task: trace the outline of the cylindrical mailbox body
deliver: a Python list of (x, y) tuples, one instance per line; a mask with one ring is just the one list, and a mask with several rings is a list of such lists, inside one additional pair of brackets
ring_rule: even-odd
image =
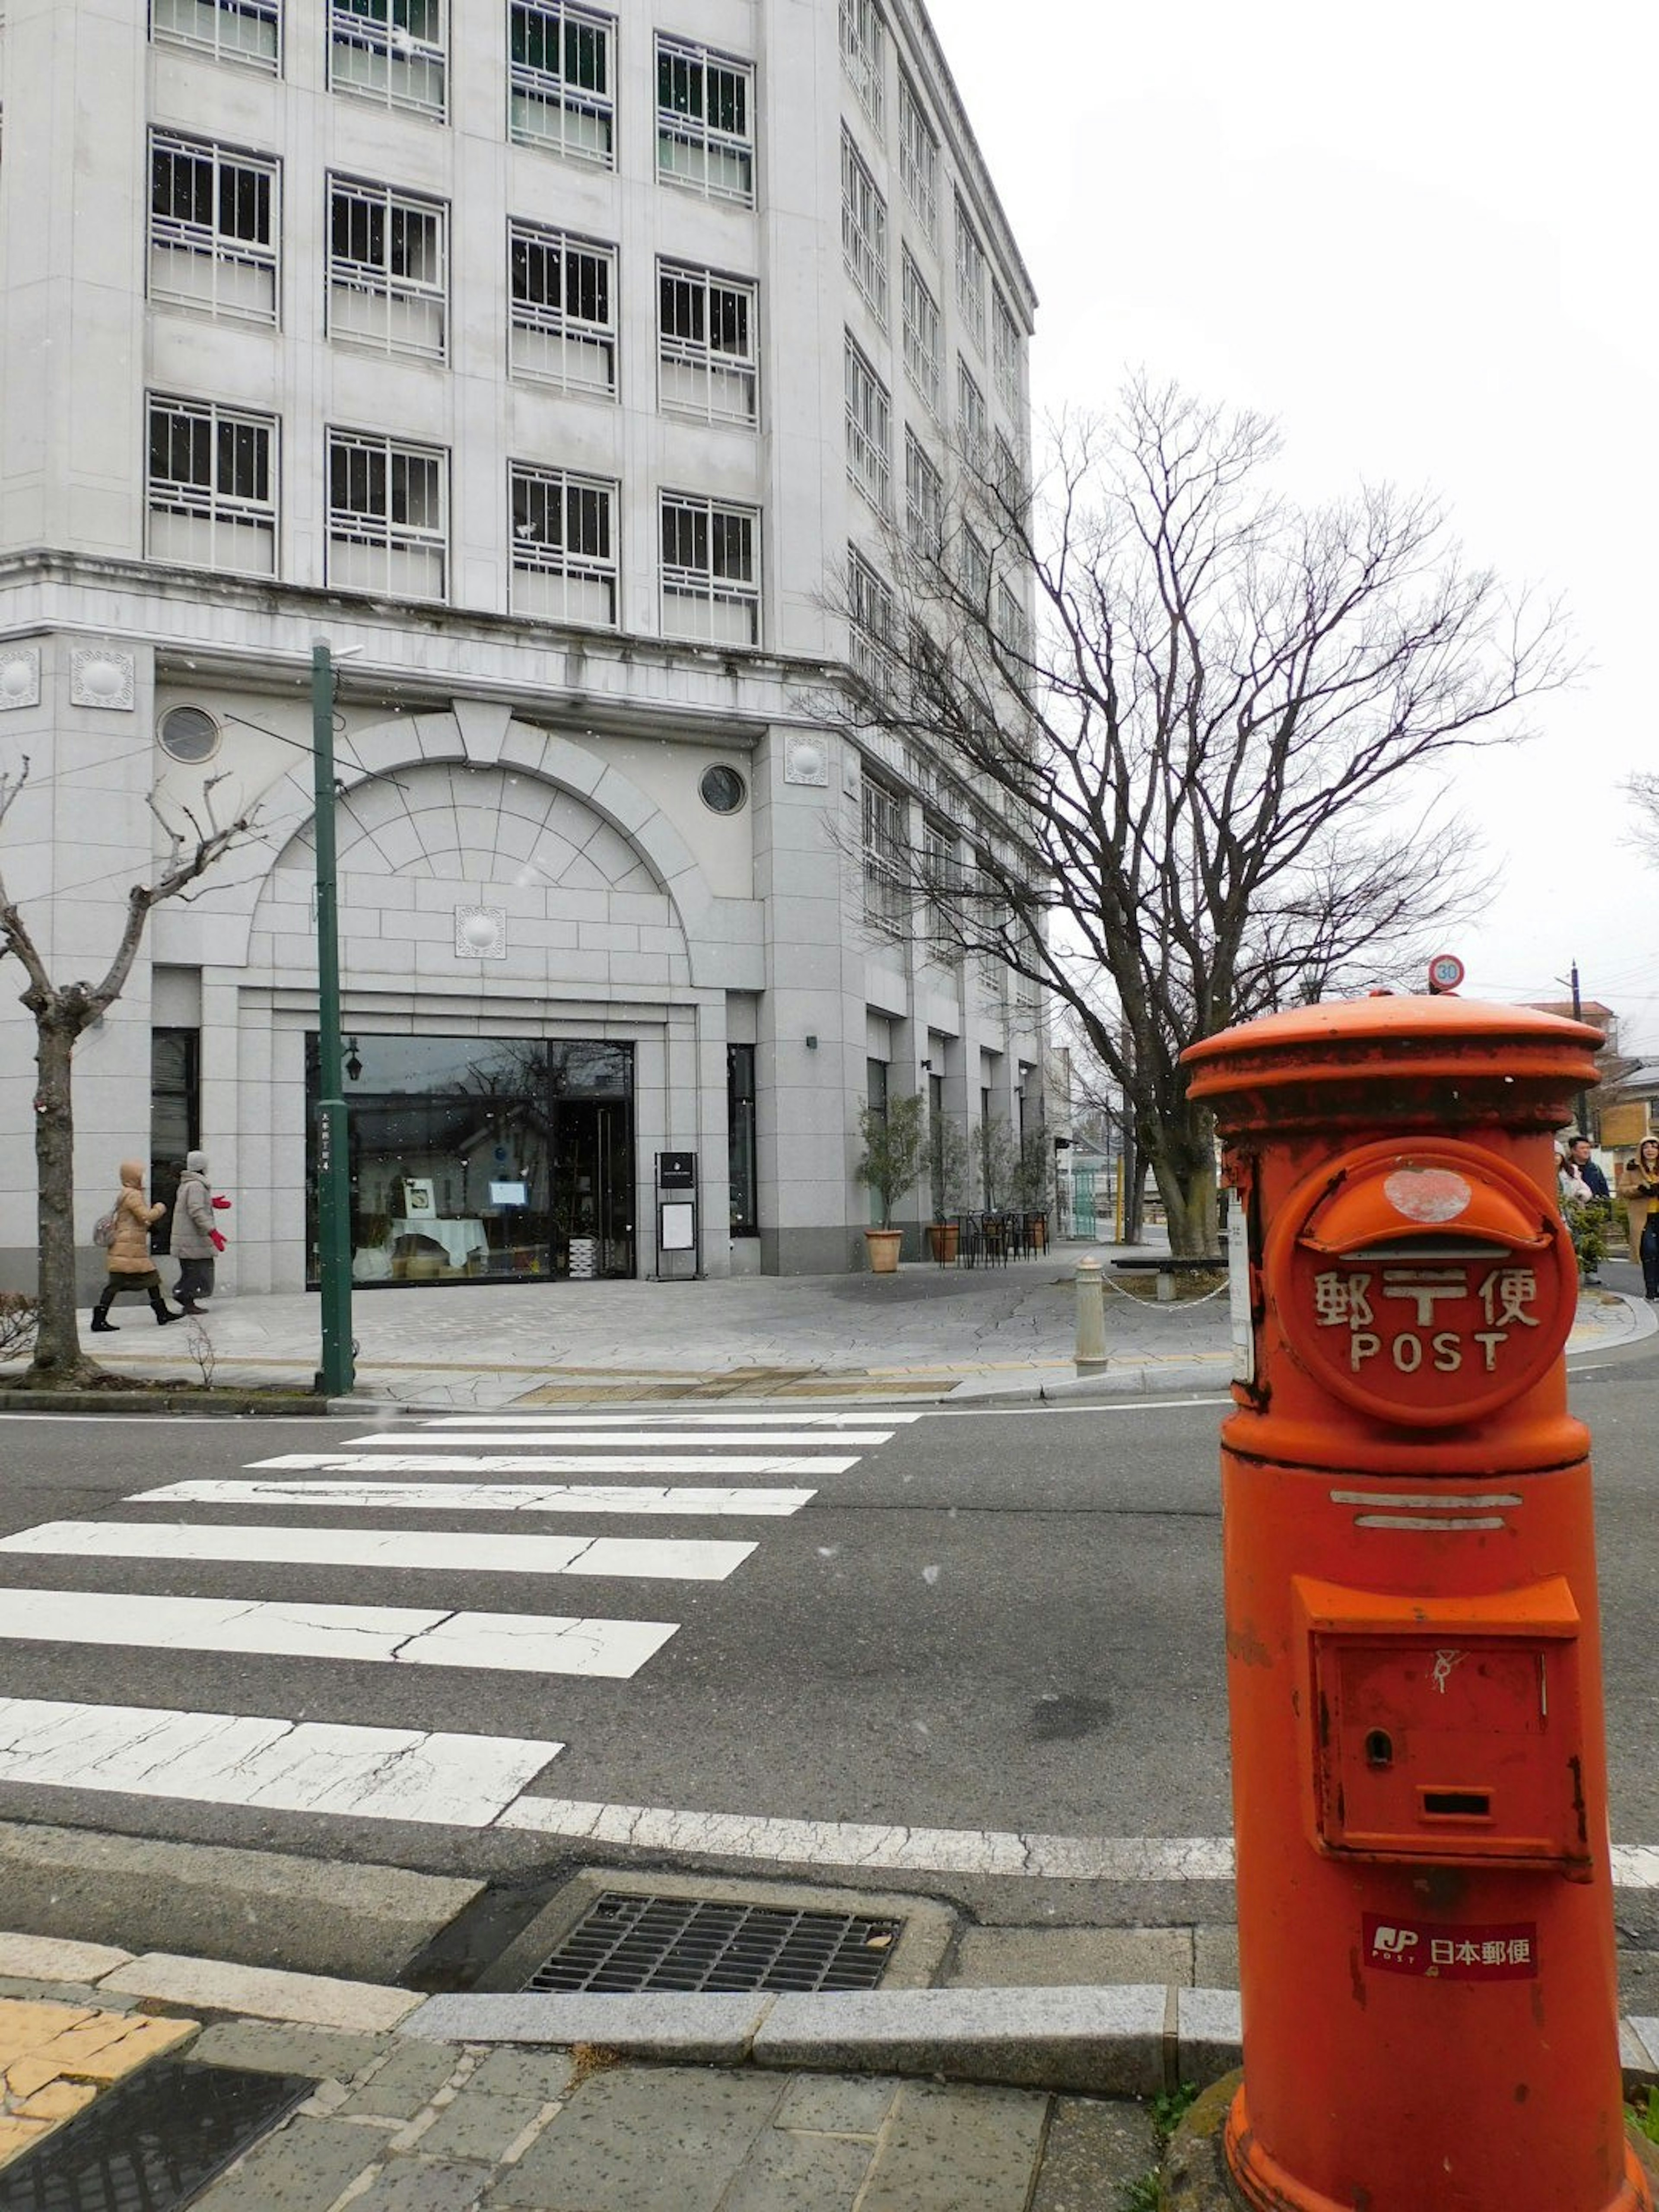
[(1245, 2069), (1226, 2136), (1231, 2172), (1249, 2203), (1283, 2212), (1647, 2212), (1651, 2200), (1624, 2142), (1588, 1433), (1567, 1413), (1564, 1351), (1577, 1302), (1577, 1264), (1558, 1210), (1553, 1140), (1574, 1092), (1595, 1081), (1595, 1030), (1538, 1013), (1438, 998), (1381, 997), (1268, 1017), (1192, 1048), (1190, 1091), (1214, 1108), (1233, 1200), (1237, 1408), (1223, 1427), (1224, 1552)]

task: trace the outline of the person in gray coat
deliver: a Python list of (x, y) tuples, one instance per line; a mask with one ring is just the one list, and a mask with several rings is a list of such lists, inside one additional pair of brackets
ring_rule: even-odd
[(180, 1261), (180, 1273), (174, 1291), (183, 1313), (194, 1316), (202, 1310), (199, 1301), (213, 1296), (216, 1253), (223, 1249), (225, 1240), (214, 1222), (214, 1210), (228, 1207), (229, 1200), (215, 1197), (207, 1181), (208, 1163), (204, 1152), (190, 1151), (176, 1193), (169, 1243), (169, 1253)]

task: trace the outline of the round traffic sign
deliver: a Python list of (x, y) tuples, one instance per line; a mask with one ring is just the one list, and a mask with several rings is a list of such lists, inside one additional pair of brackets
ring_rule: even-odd
[(1463, 963), (1455, 955), (1443, 953), (1433, 957), (1429, 963), (1428, 977), (1431, 993), (1445, 994), (1455, 991), (1463, 981), (1466, 971)]

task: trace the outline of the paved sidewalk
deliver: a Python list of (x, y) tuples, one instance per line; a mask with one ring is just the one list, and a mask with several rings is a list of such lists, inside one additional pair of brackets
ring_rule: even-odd
[[(1225, 1286), (1203, 1298), (1164, 1304), (1109, 1285), (1105, 1297), (1108, 1367), (1080, 1376), (1075, 1364), (1077, 1261), (1087, 1255), (1111, 1267), (1113, 1248), (1072, 1245), (1005, 1267), (963, 1270), (917, 1263), (886, 1279), (860, 1275), (517, 1285), (485, 1284), (356, 1293), (353, 1304), (359, 1398), (431, 1407), (501, 1408), (685, 1401), (898, 1400), (919, 1404), (1166, 1391), (1224, 1393), (1231, 1364)], [(119, 1308), (121, 1344), (101, 1338), (95, 1353), (108, 1370), (198, 1382), (208, 1370), (220, 1385), (310, 1387), (319, 1359), (319, 1304), (314, 1294), (225, 1297), (199, 1325), (178, 1324), (162, 1335), (140, 1308)], [(1654, 1309), (1612, 1288), (1584, 1292), (1569, 1353), (1578, 1358), (1635, 1340), (1659, 1327)]]

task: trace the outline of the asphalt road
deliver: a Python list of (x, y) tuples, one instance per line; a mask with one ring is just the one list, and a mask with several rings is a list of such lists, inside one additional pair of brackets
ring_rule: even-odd
[[(135, 1649), (120, 1644), (0, 1640), (0, 1697), (281, 1716), (295, 1720), (560, 1740), (568, 1748), (528, 1786), (541, 1796), (787, 1819), (1091, 1836), (1209, 1838), (1230, 1832), (1216, 1449), (1220, 1406), (1118, 1401), (1073, 1410), (1036, 1407), (928, 1414), (862, 1450), (793, 1516), (703, 1522), (570, 1522), (585, 1533), (744, 1537), (757, 1548), (726, 1581), (672, 1583), (431, 1571), (0, 1555), (0, 1621), (8, 1590), (79, 1590), (93, 1633), (106, 1593), (565, 1613), (678, 1622), (676, 1634), (629, 1680), (576, 1679), (473, 1668)], [(1614, 1841), (1659, 1844), (1659, 1781), (1653, 1761), (1659, 1668), (1651, 1626), (1653, 1444), (1659, 1359), (1644, 1352), (1581, 1376), (1574, 1400), (1595, 1434)], [(366, 1431), (352, 1424), (12, 1419), (0, 1419), (0, 1536), (59, 1519), (175, 1522), (183, 1508), (122, 1502), (163, 1481), (238, 1477), (257, 1459), (343, 1447)], [(548, 1857), (547, 1838), (0, 1783), (0, 1819), (307, 1851), (478, 1875)], [(191, 1521), (292, 1522), (278, 1510), (199, 1507)], [(1165, 1917), (1146, 1898), (1096, 1901), (1100, 1917)], [(433, 1516), (378, 1510), (376, 1527), (432, 1529)], [(478, 1531), (523, 1529), (523, 1519), (476, 1514)], [(1028, 1891), (1019, 1915), (1053, 1910)]]

